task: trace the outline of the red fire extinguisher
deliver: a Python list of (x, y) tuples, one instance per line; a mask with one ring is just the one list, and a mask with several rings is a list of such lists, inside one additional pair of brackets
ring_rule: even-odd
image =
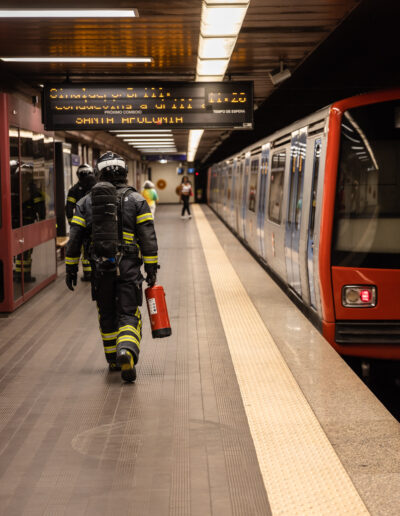
[(145, 293), (148, 311), (151, 324), (153, 338), (161, 338), (170, 336), (172, 332), (168, 315), (164, 289), (161, 285), (155, 285), (145, 289)]

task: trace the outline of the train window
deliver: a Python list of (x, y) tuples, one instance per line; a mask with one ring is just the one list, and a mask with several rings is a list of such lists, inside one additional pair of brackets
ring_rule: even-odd
[(240, 197), (242, 186), (243, 180), (242, 175), (243, 169), (243, 165), (241, 161), (240, 163), (236, 168), (237, 172), (237, 175), (239, 179), (236, 184), (236, 201), (239, 205), (240, 201)]
[(231, 197), (232, 178), (232, 167), (233, 166), (229, 165), (228, 170), (228, 177), (227, 194), (227, 200), (230, 201)]
[(256, 204), (257, 187), (258, 179), (259, 159), (257, 158), (251, 162), (250, 177), (249, 193), (248, 202), (248, 210), (255, 212)]
[(321, 149), (321, 140), (319, 139), (315, 141), (314, 152), (313, 174), (312, 185), (312, 196), (311, 205), (310, 222), (309, 233), (312, 238), (314, 234), (315, 217), (317, 197), (318, 183), (319, 165), (320, 161)]
[(353, 108), (344, 113), (342, 123), (336, 199), (332, 257), (332, 264), (343, 266), (378, 268), (400, 268), (400, 129), (395, 122), (396, 118), (396, 111), (400, 106), (399, 100)]
[(269, 191), (268, 216), (270, 220), (279, 224), (282, 218), (282, 212), (283, 190), (284, 178), (286, 159), (286, 151), (284, 150), (273, 154), (271, 162), (270, 188)]
[(299, 144), (298, 159), (298, 176), (296, 197), (296, 201), (295, 222), (296, 230), (300, 229), (300, 222), (302, 210), (303, 180), (306, 147), (305, 143), (299, 141), (298, 146)]

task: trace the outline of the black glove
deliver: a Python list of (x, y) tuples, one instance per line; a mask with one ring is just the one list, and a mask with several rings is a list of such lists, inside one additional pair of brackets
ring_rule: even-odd
[(75, 265), (71, 265), (67, 264), (66, 267), (66, 275), (65, 279), (67, 287), (72, 291), (75, 289), (72, 287), (77, 285), (77, 277), (78, 267)]
[(156, 264), (145, 264), (144, 267), (145, 271), (147, 274), (145, 280), (150, 288), (151, 287), (156, 283), (157, 271), (160, 265)]

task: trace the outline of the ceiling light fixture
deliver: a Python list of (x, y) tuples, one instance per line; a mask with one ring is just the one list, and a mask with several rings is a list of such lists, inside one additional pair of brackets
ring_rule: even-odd
[(174, 139), (172, 138), (139, 138), (141, 139), (135, 138), (123, 138), (123, 141), (140, 143), (155, 142), (174, 142)]
[(153, 61), (153, 58), (149, 57), (1, 57), (0, 60), (7, 62), (39, 62), (62, 63), (66, 62), (79, 63), (103, 63), (107, 62), (112, 63), (112, 62), (121, 63), (149, 63)]
[(138, 10), (136, 9), (81, 9), (83, 10), (75, 9), (32, 9), (28, 10), (22, 9), (17, 10), (13, 9), (2, 9), (0, 12), (0, 18), (81, 18), (124, 18), (139, 17)]
[(219, 76), (223, 77), (224, 76), (229, 63), (229, 59), (204, 59), (198, 58), (197, 65), (197, 74), (201, 76), (208, 75)]
[[(196, 82), (219, 82), (223, 80), (226, 71), (248, 8), (250, 0), (203, 0), (202, 6), (196, 77)], [(198, 146), (204, 130), (189, 130), (189, 136), (187, 157), (188, 161), (194, 161)]]
[(229, 59), (231, 55), (236, 42), (237, 37), (206, 37), (200, 34), (198, 54), (201, 59)]
[(234, 3), (230, 1), (224, 2), (205, 1), (203, 1), (201, 17), (201, 27), (200, 31), (203, 36), (213, 37), (218, 36), (237, 36), (240, 30), (248, 8), (249, 0), (244, 0), (240, 2)]
[(204, 130), (190, 130), (189, 135), (188, 150), (187, 155), (187, 159), (189, 162), (193, 162), (199, 143), (204, 132)]
[(131, 129), (123, 130), (117, 129), (119, 130), (111, 130), (108, 132), (115, 133), (137, 133), (141, 134), (141, 133), (145, 134), (152, 133), (158, 134), (165, 133), (171, 133), (171, 129), (153, 130), (155, 129), (143, 130), (137, 130)]

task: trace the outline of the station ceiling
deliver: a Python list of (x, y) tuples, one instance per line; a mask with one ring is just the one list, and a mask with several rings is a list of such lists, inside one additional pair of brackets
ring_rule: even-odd
[[(0, 88), (11, 89), (21, 82), (35, 89), (45, 82), (115, 82), (159, 80), (195, 81), (202, 0), (137, 0), (128, 5), (126, 1), (114, 0), (112, 8), (137, 8), (140, 17), (129, 19), (0, 19), (0, 57), (41, 57), (46, 56), (93, 57), (112, 56), (116, 57), (149, 56), (154, 60), (150, 63), (68, 63), (0, 63)], [(268, 74), (279, 70), (280, 62), (293, 73), (287, 84), (295, 78), (324, 44), (363, 4), (371, 0), (252, 0), (250, 4), (226, 73), (225, 80), (254, 80), (254, 98), (256, 113), (262, 113), (269, 99), (285, 89), (285, 83), (274, 87)], [(206, 130), (199, 146), (196, 159), (204, 161), (211, 151), (217, 152), (218, 146), (225, 148), (235, 135), (228, 131)], [(93, 2), (70, 0), (63, 6), (59, 2), (43, 1), (35, 2), (34, 8), (93, 8)], [(186, 153), (189, 131), (176, 130), (174, 136), (178, 152)], [(33, 9), (30, 1), (0, 1), (0, 9)], [(110, 8), (110, 1), (97, 0), (95, 8)], [(244, 134), (235, 137), (240, 141)], [(315, 68), (314, 76), (320, 72)]]

